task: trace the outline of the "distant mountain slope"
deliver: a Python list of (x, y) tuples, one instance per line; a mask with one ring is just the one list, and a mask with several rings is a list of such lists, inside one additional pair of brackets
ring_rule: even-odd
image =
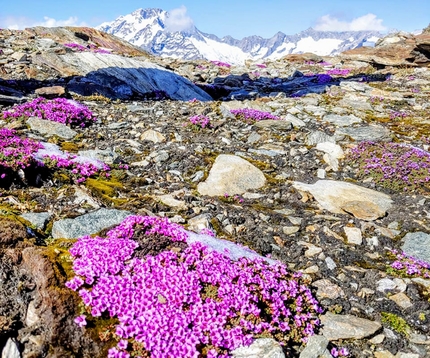
[(115, 35), (143, 48), (153, 54), (168, 57), (192, 60), (197, 59), (217, 60), (233, 63), (241, 63), (247, 59), (276, 59), (291, 53), (297, 53), (312, 52), (318, 55), (334, 55), (343, 51), (359, 47), (365, 44), (372, 44), (383, 35), (377, 32), (369, 31), (330, 32), (317, 31), (311, 28), (294, 35), (289, 35), (279, 32), (269, 39), (265, 39), (259, 36), (251, 36), (238, 40), (228, 36), (221, 38), (211, 34), (204, 33), (193, 26), (186, 31), (176, 32), (169, 32), (166, 27), (166, 20), (169, 15), (166, 11), (159, 9), (138, 9), (132, 13), (118, 18), (112, 22), (103, 23), (96, 29)]

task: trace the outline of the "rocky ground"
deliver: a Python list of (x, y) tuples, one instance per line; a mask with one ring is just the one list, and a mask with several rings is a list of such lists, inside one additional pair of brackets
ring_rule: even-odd
[[(96, 233), (117, 224), (129, 213), (167, 217), (191, 230), (212, 229), (218, 237), (247, 246), (261, 254), (285, 262), (291, 270), (302, 272), (323, 308), (322, 327), (317, 337), (304, 346), (289, 347), (285, 352), (288, 357), (331, 357), (325, 347), (348, 347), (352, 357), (430, 357), (430, 279), (402, 275), (388, 268), (394, 260), (388, 250), (399, 249), (430, 263), (430, 235), (429, 184), (423, 183), (413, 190), (398, 190), (368, 176), (360, 176), (357, 165), (351, 158), (351, 150), (363, 141), (399, 143), (428, 151), (430, 139), (430, 76), (428, 46), (406, 35), (398, 35), (396, 41), (411, 44), (411, 51), (395, 63), (382, 63), (390, 55), (348, 54), (335, 58), (319, 58), (313, 55), (291, 56), (272, 63), (248, 63), (241, 67), (221, 66), (206, 62), (192, 63), (162, 59), (153, 60), (198, 84), (201, 90), (186, 83), (187, 93), (182, 100), (155, 97), (164, 87), (153, 87), (150, 99), (132, 89), (127, 98), (114, 99), (115, 91), (100, 93), (101, 76), (90, 77), (95, 93), (82, 93), (82, 77), (62, 76), (57, 66), (48, 66), (46, 53), (50, 51), (61, 57), (70, 51), (56, 41), (47, 50), (41, 46), (56, 34), (41, 35), (41, 30), (18, 32), (2, 30), (0, 34), (0, 101), (5, 111), (13, 104), (42, 95), (71, 97), (82, 102), (97, 116), (97, 122), (86, 128), (66, 128), (47, 121), (3, 119), (2, 126), (16, 129), (20, 135), (55, 144), (66, 151), (98, 158), (109, 164), (128, 164), (128, 169), (115, 169), (109, 179), (92, 179), (74, 185), (66, 175), (44, 175), (38, 186), (17, 179), (0, 194), (0, 209), (3, 231), (0, 241), (0, 345), (3, 349), (2, 357), (103, 357), (104, 343), (92, 331), (84, 332), (72, 322), (80, 299), (63, 285), (70, 276), (70, 260), (67, 255), (70, 240), (82, 235)], [(262, 110), (278, 116), (281, 120), (244, 121), (235, 117), (230, 111), (244, 108)], [(191, 125), (190, 116), (207, 115), (212, 126), (203, 128)], [(341, 74), (321, 76), (335, 69), (349, 69)], [(112, 48), (112, 43), (93, 42), (100, 47)], [(207, 101), (205, 90), (216, 99)], [(106, 84), (113, 88), (111, 75)]]

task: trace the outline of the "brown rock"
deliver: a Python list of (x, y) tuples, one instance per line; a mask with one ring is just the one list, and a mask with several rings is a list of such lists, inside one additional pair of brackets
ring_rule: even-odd
[(44, 87), (36, 89), (35, 92), (38, 95), (47, 98), (53, 98), (62, 97), (64, 96), (66, 92), (63, 86), (53, 86), (51, 87)]
[(345, 203), (341, 208), (343, 210), (353, 215), (357, 218), (363, 220), (371, 221), (376, 219), (385, 215), (385, 213), (380, 210), (377, 205), (367, 201), (360, 201), (354, 200), (356, 201), (350, 201)]
[(16, 244), (17, 242), (27, 238), (27, 232), (25, 226), (19, 222), (6, 218), (2, 218), (0, 221), (0, 228), (1, 226), (0, 235), (0, 246), (10, 246)]
[(36, 357), (43, 352), (37, 352), (47, 346), (50, 346), (48, 357), (64, 357), (68, 356), (93, 357), (100, 357), (103, 343), (94, 341), (85, 330), (78, 327), (74, 322), (74, 318), (79, 315), (79, 305), (80, 299), (76, 293), (64, 286), (67, 278), (56, 256), (53, 257), (47, 249), (35, 247), (30, 247), (23, 250), (23, 268), (32, 279), (36, 286), (32, 314), (40, 320), (38, 324), (41, 343), (30, 347), (26, 346)]
[(366, 47), (361, 47), (346, 51), (341, 54), (341, 57), (345, 59), (360, 61), (376, 64), (388, 66), (417, 65), (416, 66), (426, 65), (430, 64), (430, 58), (429, 54), (430, 46), (430, 33), (423, 33), (417, 36), (407, 35), (390, 35), (380, 40), (374, 48)]
[(351, 315), (340, 315), (327, 312), (325, 315), (321, 316), (321, 322), (323, 326), (322, 334), (329, 340), (334, 341), (341, 339), (361, 339), (369, 336), (375, 333), (382, 327), (380, 323), (361, 318)]
[(326, 279), (322, 279), (312, 283), (312, 286), (317, 287), (317, 297), (320, 299), (327, 298), (331, 299), (335, 299), (341, 296), (345, 295), (343, 290), (337, 285), (331, 282), (330, 280)]

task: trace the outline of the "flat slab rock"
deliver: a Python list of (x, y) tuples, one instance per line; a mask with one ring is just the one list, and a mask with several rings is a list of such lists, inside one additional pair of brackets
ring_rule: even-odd
[(334, 213), (340, 214), (345, 212), (350, 213), (359, 219), (368, 221), (375, 220), (385, 215), (387, 210), (391, 209), (392, 203), (390, 196), (370, 189), (364, 188), (354, 184), (339, 181), (327, 180), (320, 180), (313, 184), (309, 184), (298, 182), (293, 182), (293, 187), (300, 191), (309, 192), (318, 202), (322, 208)]
[(341, 339), (361, 339), (370, 336), (379, 330), (383, 326), (378, 322), (372, 321), (351, 315), (340, 315), (327, 312), (325, 315), (321, 316), (321, 322), (323, 326), (322, 331), (323, 336), (327, 338), (330, 341), (335, 341)]
[(31, 129), (39, 133), (48, 137), (55, 135), (64, 139), (71, 139), (77, 135), (77, 132), (72, 129), (64, 124), (48, 120), (41, 119), (37, 117), (30, 117), (27, 122)]
[(19, 351), (17, 342), (13, 338), (9, 338), (6, 343), (5, 347), (3, 349), (2, 353), (1, 358), (20, 358), (21, 356), (20, 351)]
[(250, 346), (246, 347), (240, 347), (231, 352), (233, 358), (285, 358), (285, 356), (280, 345), (274, 339), (264, 338), (259, 338), (254, 341)]
[(422, 232), (416, 232), (412, 233), (409, 233), (405, 235), (403, 239), (404, 243), (402, 246), (402, 250), (408, 255), (430, 263), (430, 235), (426, 233)]
[(52, 231), (52, 237), (55, 239), (64, 238), (69, 239), (81, 237), (81, 236), (94, 234), (102, 230), (121, 223), (127, 216), (131, 215), (131, 212), (114, 209), (108, 209), (102, 208), (98, 210), (87, 214), (85, 214), (73, 219), (65, 219), (57, 221), (53, 224)]
[(258, 189), (265, 185), (266, 181), (265, 177), (262, 171), (257, 168), (246, 160), (234, 155), (229, 155), (221, 154), (216, 159), (209, 173), (209, 175), (206, 181), (198, 185), (197, 190), (201, 195), (216, 196), (221, 196), (227, 193), (229, 195), (242, 194), (251, 189)]
[(319, 335), (316, 335), (309, 337), (308, 341), (304, 350), (300, 353), (300, 358), (312, 358), (319, 357), (330, 358), (332, 357), (330, 353), (327, 348), (329, 342), (327, 338), (323, 336)]
[[(115, 94), (121, 98), (125, 99), (133, 95), (133, 92), (141, 94), (149, 93), (155, 91), (164, 91), (171, 99), (178, 100), (189, 100), (195, 98), (202, 101), (212, 100), (210, 96), (187, 79), (149, 61), (136, 58), (129, 58), (113, 54), (108, 55), (104, 54), (87, 52), (79, 53), (68, 53), (64, 55), (60, 55), (53, 53), (45, 53), (34, 56), (33, 63), (40, 65), (44, 65), (53, 68), (67, 76), (84, 76), (91, 81), (100, 86), (98, 89), (103, 90), (103, 86), (111, 87)], [(75, 91), (81, 88), (77, 86), (71, 89)]]

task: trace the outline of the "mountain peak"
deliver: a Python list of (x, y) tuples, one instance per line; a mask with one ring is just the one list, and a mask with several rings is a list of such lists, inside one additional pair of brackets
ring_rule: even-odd
[(317, 55), (332, 55), (361, 46), (365, 42), (367, 37), (383, 37), (375, 32), (332, 32), (318, 31), (311, 27), (297, 34), (288, 36), (281, 32), (277, 32), (271, 39), (265, 39), (258, 35), (254, 35), (238, 40), (228, 35), (220, 38), (215, 35), (203, 33), (195, 27), (191, 19), (183, 16), (176, 17), (176, 13), (170, 13), (158, 8), (148, 8), (146, 9), (138, 9), (128, 15), (122, 16), (112, 22), (100, 25), (98, 29), (117, 36), (145, 49), (155, 55), (191, 60), (198, 59), (217, 60), (232, 63), (243, 63), (246, 59), (262, 60), (266, 58), (271, 59), (277, 59), (291, 53), (313, 52)]

